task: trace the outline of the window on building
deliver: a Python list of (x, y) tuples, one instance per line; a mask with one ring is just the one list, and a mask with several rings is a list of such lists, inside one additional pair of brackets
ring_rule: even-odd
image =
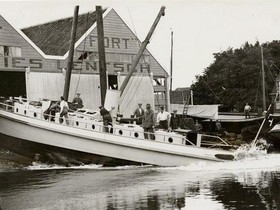
[(109, 82), (108, 86), (109, 84), (109, 89), (117, 90), (118, 89), (118, 85), (117, 76), (115, 75), (108, 75), (108, 84)]
[(22, 56), (21, 49), (20, 47), (8, 46), (0, 46), (0, 55), (15, 57), (20, 57)]

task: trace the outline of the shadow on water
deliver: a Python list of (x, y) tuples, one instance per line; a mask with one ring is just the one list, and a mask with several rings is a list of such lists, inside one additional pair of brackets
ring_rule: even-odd
[[(168, 209), (276, 209), (280, 208), (280, 197), (279, 193), (280, 187), (280, 171), (270, 170), (265, 171), (259, 168), (252, 169), (248, 166), (249, 170), (237, 170), (238, 164), (251, 164), (246, 162), (237, 162), (223, 171), (218, 170), (225, 167), (223, 165), (183, 167), (171, 168), (145, 167), (136, 167), (96, 168), (78, 169), (74, 168), (64, 169), (53, 169), (51, 165), (47, 170), (40, 170), (40, 168), (25, 168), (14, 171), (0, 173), (0, 197), (3, 199), (1, 205), (3, 209), (28, 209), (32, 208), (49, 209), (106, 209), (110, 210), (121, 209), (149, 209), (153, 210)], [(274, 157), (268, 161), (274, 160), (280, 156)]]
[(153, 210), (172, 209), (280, 209), (280, 171), (279, 154), (265, 154), (261, 151), (246, 152), (246, 157), (242, 154), (243, 159), (227, 163), (220, 163), (209, 165), (203, 163), (184, 167), (167, 167), (137, 166), (105, 167), (97, 165), (84, 165), (68, 167), (61, 165), (34, 163), (34, 159), (30, 158), (4, 150), (0, 150), (0, 209), (95, 209), (106, 209), (110, 210), (121, 209), (149, 209)]

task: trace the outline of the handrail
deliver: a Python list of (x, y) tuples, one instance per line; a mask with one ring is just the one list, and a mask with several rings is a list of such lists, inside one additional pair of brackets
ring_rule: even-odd
[[(42, 120), (43, 121), (49, 121), (50, 117), (51, 117), (58, 120), (63, 119), (64, 121), (64, 117), (53, 116), (53, 115), (48, 114), (44, 114), (43, 110), (37, 111), (39, 110), (32, 110), (33, 113), (36, 113), (41, 115), (41, 118), (34, 117), (30, 116), (25, 116), (34, 119)], [(78, 122), (79, 124), (81, 123), (87, 125), (83, 128), (84, 127), (79, 127), (80, 129), (87, 130), (88, 125), (93, 126), (91, 125), (95, 123), (93, 122), (88, 122), (77, 119), (72, 119), (68, 117), (68, 119), (69, 124), (72, 123), (72, 125), (68, 125), (66, 126), (73, 127), (74, 123)], [(146, 138), (136, 138), (133, 136), (134, 134), (131, 129), (126, 129), (128, 128), (122, 127), (121, 130), (125, 132), (130, 132), (128, 136), (123, 136), (126, 137), (132, 137), (136, 139), (142, 139), (144, 140)], [(122, 125), (114, 124), (112, 126), (108, 125), (109, 131), (112, 127), (113, 131), (113, 134), (116, 134), (116, 130), (120, 129), (120, 126)], [(100, 129), (98, 129), (103, 131), (90, 130), (92, 131), (95, 132), (103, 133), (104, 128), (107, 128), (107, 126), (101, 125), (96, 125), (96, 124), (94, 125), (100, 127)], [(7, 107), (14, 109), (15, 106), (14, 106), (0, 102), (0, 108), (1, 110), (1, 105), (6, 107), (7, 108), (3, 110), (7, 110), (8, 109)], [(167, 135), (157, 133), (157, 136), (159, 136), (163, 137), (165, 143), (169, 139), (166, 139)], [(153, 134), (155, 133), (146, 132), (139, 130), (135, 131), (140, 134), (140, 133), (144, 135), (144, 133), (149, 134)], [(168, 138), (177, 137), (176, 134), (169, 133)], [(98, 121), (97, 119), (94, 119), (95, 121), (100, 123), (102, 121)], [(82, 113), (77, 113), (79, 114), (75, 116), (82, 115)], [(45, 115), (48, 119), (46, 120), (44, 118)], [(68, 116), (70, 115), (73, 113), (68, 113)], [(91, 119), (87, 119), (90, 120), (94, 121)], [(88, 117), (90, 118), (90, 116), (86, 116)], [(132, 127), (134, 125), (133, 123)], [(117, 127), (117, 128), (115, 127), (116, 125)], [(53, 122), (56, 123), (58, 122)]]
[[(97, 128), (89, 130), (93, 132), (104, 133), (104, 129), (106, 128), (110, 131), (112, 129), (113, 132), (108, 132), (110, 134), (118, 135), (118, 130), (124, 132), (129, 135), (123, 135), (123, 137), (128, 137), (139, 140), (147, 140), (144, 136), (145, 133), (149, 135), (156, 133), (147, 132), (140, 130), (140, 126), (138, 130), (132, 130), (128, 128), (121, 124), (114, 124), (107, 126), (101, 124), (102, 121), (83, 114), (84, 113), (68, 113), (68, 118), (61, 117), (56, 115), (45, 114), (43, 109), (37, 110), (31, 110), (27, 108), (26, 110), (32, 111), (32, 115), (22, 115), (30, 118), (39, 120), (44, 121), (50, 121), (51, 117), (56, 121), (53, 123), (64, 125), (64, 124), (59, 123), (60, 119), (67, 120), (69, 124), (64, 126), (74, 127), (74, 129), (77, 125), (79, 129), (88, 130), (94, 125)], [(174, 137), (178, 138), (178, 135), (175, 133), (169, 132), (168, 135), (159, 133), (155, 134), (162, 139), (162, 143), (168, 143), (168, 139)], [(205, 134), (199, 134), (203, 137), (209, 137), (214, 138), (219, 140), (223, 144), (217, 143), (210, 144), (212, 145), (221, 146), (232, 146), (218, 136), (213, 136)], [(8, 111), (10, 109), (14, 111), (15, 106), (0, 102), (0, 109)], [(183, 140), (193, 146), (198, 146), (192, 142), (188, 139), (182, 135), (182, 140)], [(202, 141), (200, 145), (211, 145)], [(135, 133), (142, 134), (135, 138)], [(70, 116), (74, 114), (77, 118), (75, 119)], [(34, 113), (37, 113), (39, 117), (35, 117)], [(77, 119), (81, 117), (86, 120)], [(178, 145), (187, 146), (183, 144), (176, 144)], [(21, 114), (14, 112), (16, 114), (21, 115)], [(85, 126), (78, 126), (83, 124)], [(127, 124), (128, 127), (131, 124)], [(131, 126), (135, 126), (133, 123)], [(4, 106), (4, 109), (1, 107)]]

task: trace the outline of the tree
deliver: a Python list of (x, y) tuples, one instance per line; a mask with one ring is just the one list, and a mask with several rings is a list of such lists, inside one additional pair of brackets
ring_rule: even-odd
[[(261, 98), (262, 94), (261, 77), (262, 60), (261, 59), (261, 50), (259, 42), (257, 42), (253, 45), (246, 42), (243, 46), (237, 49), (229, 48), (225, 51), (213, 54), (214, 58), (214, 62), (204, 69), (203, 75), (197, 77), (197, 82), (192, 85), (192, 89), (194, 93), (194, 104), (222, 104), (224, 108), (225, 106), (227, 111), (231, 110), (235, 108), (242, 112), (245, 103), (248, 102), (257, 111), (257, 107), (262, 107), (262, 102)], [(265, 79), (267, 102), (269, 104), (269, 96), (274, 86), (274, 79), (280, 70), (280, 41), (273, 41), (270, 43), (264, 43), (263, 46), (265, 70), (266, 75)]]

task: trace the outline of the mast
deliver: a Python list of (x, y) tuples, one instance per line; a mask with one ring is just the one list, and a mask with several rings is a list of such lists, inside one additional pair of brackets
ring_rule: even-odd
[(131, 68), (126, 77), (119, 90), (121, 93), (121, 95), (127, 85), (141, 57), (146, 48), (146, 47), (149, 43), (149, 41), (159, 21), (161, 17), (165, 15), (165, 6), (162, 6), (151, 28), (144, 41), (141, 46), (135, 59), (132, 64)]
[(171, 52), (170, 67), (170, 91), (172, 91), (172, 87), (173, 73), (173, 30), (171, 33)]
[(107, 86), (106, 64), (105, 52), (104, 39), (103, 18), (102, 15), (103, 14), (101, 6), (96, 6), (96, 17), (97, 27), (98, 41), (98, 45), (99, 63), (99, 70), (100, 80), (101, 98), (101, 104), (104, 106), (106, 94)]
[(266, 109), (266, 101), (265, 86), (265, 78), (264, 65), (263, 50), (262, 44), (261, 46), (261, 50), (262, 66), (262, 94), (263, 98), (262, 96), (263, 100), (263, 111), (267, 110)]
[(73, 66), (73, 59), (75, 43), (77, 26), (78, 18), (79, 6), (76, 6), (74, 12), (72, 27), (71, 37), (69, 49), (69, 53), (68, 58), (66, 75), (65, 80), (64, 90), (63, 94), (65, 101), (68, 101), (69, 91), (70, 86), (71, 74)]

